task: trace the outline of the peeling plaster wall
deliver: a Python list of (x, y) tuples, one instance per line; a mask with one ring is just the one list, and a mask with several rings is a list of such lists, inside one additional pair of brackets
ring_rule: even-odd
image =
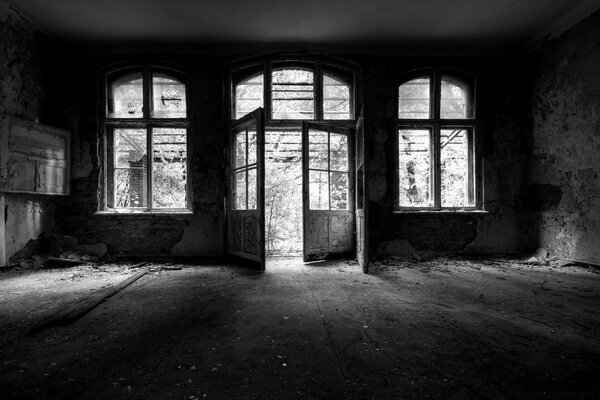
[[(466, 252), (470, 253), (515, 252), (532, 247), (529, 214), (522, 204), (527, 148), (527, 128), (529, 124), (528, 80), (521, 59), (422, 59), (373, 57), (363, 60), (364, 99), (366, 106), (365, 129), (370, 144), (369, 163), (369, 184), (371, 251), (374, 257), (406, 252), (402, 247), (394, 251), (398, 242), (419, 252)], [(477, 76), (478, 95), (477, 102), (478, 133), (483, 154), (483, 191), (485, 214), (432, 212), (419, 214), (394, 212), (395, 151), (394, 146), (397, 86), (400, 73), (434, 65), (470, 71)]]
[(528, 199), (534, 215), (539, 245), (545, 247), (550, 251), (550, 255), (600, 264), (600, 12), (597, 12), (542, 48), (535, 56), (536, 69), (532, 100), (533, 118), (532, 150), (529, 165), (529, 177)]
[[(0, 118), (5, 115), (15, 116), (30, 120), (40, 120), (42, 112), (42, 102), (44, 97), (42, 68), (43, 48), (43, 39), (23, 17), (11, 9), (0, 4)], [(31, 240), (36, 239), (38, 235), (54, 226), (54, 203), (46, 196), (25, 195), (2, 193), (0, 197), (0, 218), (2, 219), (0, 237), (0, 267), (9, 264), (11, 258)]]

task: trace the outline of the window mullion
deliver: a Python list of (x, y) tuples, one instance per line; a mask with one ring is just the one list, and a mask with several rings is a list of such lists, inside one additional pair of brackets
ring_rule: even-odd
[(147, 134), (147, 189), (146, 193), (147, 199), (146, 198), (147, 206), (147, 210), (152, 210), (153, 206), (153, 192), (152, 188), (153, 184), (153, 143), (152, 136), (153, 128), (149, 125), (146, 130)]
[(434, 208), (439, 209), (441, 208), (441, 163), (440, 159), (441, 147), (441, 131), (440, 126), (437, 122), (433, 127), (433, 142), (433, 161), (434, 159), (433, 168), (433, 184)]
[(272, 66), (271, 62), (266, 62), (266, 73), (263, 80), (263, 91), (264, 105), (266, 117), (268, 121), (273, 121), (272, 104)]
[(328, 195), (329, 210), (331, 210), (331, 184), (330, 180), (331, 170), (331, 134), (328, 130), (327, 152), (328, 159), (327, 172)]
[(313, 79), (314, 85), (313, 87), (314, 91), (314, 107), (315, 119), (321, 122), (324, 118), (323, 90), (323, 72), (321, 62), (315, 64), (315, 75)]

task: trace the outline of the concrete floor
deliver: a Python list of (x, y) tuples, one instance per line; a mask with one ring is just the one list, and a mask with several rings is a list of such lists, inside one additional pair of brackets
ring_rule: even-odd
[(7, 272), (0, 274), (0, 398), (5, 399), (419, 399), (431, 398), (450, 399), (600, 399), (600, 274), (581, 268), (555, 268), (443, 259), (421, 263), (378, 264), (370, 275), (362, 274), (355, 262), (339, 261), (304, 265), (297, 259), (279, 259), (269, 262), (265, 274), (233, 266), (185, 266), (180, 270), (158, 272), (157, 268), (71, 325), (51, 328), (30, 336), (27, 331), (44, 317), (95, 289), (125, 279), (132, 271), (118, 268), (97, 270), (83, 268), (30, 272)]

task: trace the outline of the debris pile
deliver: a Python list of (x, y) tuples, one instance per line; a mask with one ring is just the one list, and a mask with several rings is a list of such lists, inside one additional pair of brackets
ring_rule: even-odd
[(87, 244), (80, 244), (78, 239), (72, 236), (62, 234), (55, 232), (46, 232), (39, 235), (38, 239), (30, 241), (23, 250), (11, 258), (11, 263), (20, 267), (38, 269), (59, 264), (68, 264), (95, 263), (104, 259), (108, 253), (108, 249), (107, 245), (103, 243)]

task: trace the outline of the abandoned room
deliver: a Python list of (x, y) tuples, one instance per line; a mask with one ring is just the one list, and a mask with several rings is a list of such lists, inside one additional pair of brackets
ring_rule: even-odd
[(600, 0), (334, 0), (188, 1), (0, 0), (0, 399), (600, 399)]

